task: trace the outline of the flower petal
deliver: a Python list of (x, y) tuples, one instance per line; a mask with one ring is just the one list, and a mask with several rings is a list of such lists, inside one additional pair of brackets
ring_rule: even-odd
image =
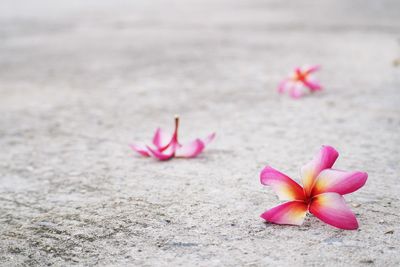
[(171, 149), (166, 150), (162, 152), (158, 151), (160, 150), (152, 149), (151, 147), (147, 146), (147, 148), (150, 153), (150, 155), (162, 161), (171, 159), (174, 156), (175, 150), (173, 146), (171, 146)]
[(278, 86), (278, 88), (277, 88), (279, 93), (281, 94), (285, 92), (287, 87), (290, 82), (290, 80), (288, 79), (284, 79), (286, 80), (281, 81)]
[(311, 65), (313, 66), (309, 66), (304, 68), (304, 72), (306, 72), (306, 74), (310, 74), (317, 71), (321, 69), (321, 66), (319, 65)]
[(316, 81), (312, 81), (309, 79), (303, 81), (304, 85), (308, 87), (311, 91), (311, 92), (315, 92), (316, 91), (322, 90), (322, 86), (317, 82)]
[(353, 230), (358, 228), (358, 223), (355, 216), (352, 212), (347, 206), (344, 199), (341, 195), (337, 193), (330, 192), (318, 195), (313, 198), (309, 208), (310, 212), (318, 218), (324, 222), (340, 229)]
[(308, 206), (305, 202), (301, 201), (290, 201), (277, 206), (263, 213), (260, 217), (270, 222), (278, 224), (301, 225), (303, 222), (307, 212)]
[(214, 133), (216, 132), (212, 133), (206, 137), (203, 141), (204, 145), (208, 145), (210, 143), (215, 139), (216, 133)]
[(366, 182), (368, 175), (364, 172), (347, 172), (339, 170), (329, 169), (324, 169), (318, 176), (312, 191), (311, 195), (317, 195), (322, 193), (331, 192), (335, 192), (341, 195), (352, 193), (362, 187)]
[(260, 181), (263, 185), (267, 185), (271, 186), (281, 200), (305, 200), (305, 196), (303, 188), (296, 182), (289, 177), (282, 173), (274, 169), (267, 165), (260, 174)]
[(180, 146), (176, 151), (175, 155), (176, 157), (191, 158), (195, 157), (203, 151), (205, 147), (205, 144), (199, 139), (197, 139), (187, 144)]
[(157, 128), (153, 138), (153, 144), (159, 149), (163, 148), (169, 144), (172, 138), (172, 135), (164, 131), (160, 128)]
[(150, 155), (148, 150), (146, 146), (135, 144), (131, 144), (130, 146), (133, 150), (137, 152), (141, 155), (147, 157), (151, 156)]
[(318, 154), (309, 163), (302, 167), (301, 171), (301, 175), (303, 186), (307, 195), (309, 196), (311, 194), (312, 188), (317, 177), (320, 172), (325, 169), (331, 168), (336, 160), (339, 154), (333, 147), (329, 146), (322, 146)]
[(291, 97), (296, 99), (301, 97), (305, 95), (307, 92), (306, 88), (303, 84), (302, 82), (295, 82), (289, 89), (288, 87), (289, 93), (289, 94)]

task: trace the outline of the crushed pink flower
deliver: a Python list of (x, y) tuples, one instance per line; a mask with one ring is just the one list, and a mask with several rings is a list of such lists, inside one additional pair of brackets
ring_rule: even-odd
[(362, 187), (366, 182), (368, 176), (367, 173), (357, 171), (349, 172), (333, 169), (332, 167), (339, 155), (337, 151), (331, 146), (323, 146), (313, 160), (304, 166), (301, 170), (301, 174), (302, 186), (286, 175), (268, 166), (263, 169), (260, 175), (260, 180), (263, 185), (271, 186), (278, 196), (280, 200), (288, 201), (264, 212), (260, 217), (267, 221), (278, 224), (301, 225), (309, 212), (322, 221), (328, 224), (341, 229), (353, 230), (358, 228), (358, 223), (355, 216), (347, 206), (342, 195), (351, 193)]
[(178, 140), (179, 117), (175, 116), (175, 129), (173, 134), (168, 133), (164, 131), (160, 128), (157, 129), (155, 133), (152, 141), (153, 145), (142, 145), (134, 144), (130, 145), (132, 149), (138, 153), (142, 156), (147, 157), (151, 157), (155, 158), (159, 160), (168, 160), (174, 157), (181, 158), (193, 158), (199, 155), (205, 148), (214, 139), (216, 134), (212, 133), (203, 140), (198, 138), (192, 141), (187, 144), (181, 145)]
[(293, 98), (299, 98), (307, 94), (322, 90), (322, 86), (319, 83), (314, 77), (314, 73), (320, 69), (320, 66), (316, 65), (312, 66), (296, 67), (292, 73), (278, 85), (278, 92), (282, 94), (287, 93)]

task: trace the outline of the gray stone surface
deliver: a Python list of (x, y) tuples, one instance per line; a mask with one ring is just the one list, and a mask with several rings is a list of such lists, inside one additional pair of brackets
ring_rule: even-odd
[[(336, 266), (396, 266), (400, 264), (399, 192), (400, 156), (400, 69), (393, 62), (400, 57), (400, 1), (365, 1), (244, 1), (152, 1), (28, 1), (2, 0), (0, 13), (0, 266), (44, 265), (187, 266), (261, 266), (265, 265)], [(359, 219), (360, 229), (356, 231), (341, 231), (324, 224), (310, 215), (302, 227), (279, 226), (263, 223), (258, 214), (280, 202), (271, 190), (260, 185), (258, 176), (261, 169), (269, 164), (297, 179), (299, 168), (312, 157), (321, 144), (329, 144), (337, 148), (341, 154), (336, 166), (342, 169), (368, 171), (369, 179), (365, 187), (345, 198)], [(135, 156), (128, 147), (129, 141), (148, 141), (157, 125), (171, 129), (175, 112), (181, 115), (183, 141), (217, 131), (216, 141), (197, 159), (160, 162)], [(323, 93), (296, 101), (276, 94), (275, 87), (292, 67), (303, 63), (319, 63), (324, 67), (319, 76), (325, 87)]]

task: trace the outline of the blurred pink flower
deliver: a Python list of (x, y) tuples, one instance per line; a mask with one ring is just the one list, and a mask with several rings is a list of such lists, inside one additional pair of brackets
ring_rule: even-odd
[(215, 133), (211, 134), (203, 140), (199, 139), (198, 138), (187, 144), (183, 145), (179, 144), (178, 137), (179, 118), (177, 115), (175, 118), (175, 129), (172, 135), (164, 131), (160, 128), (157, 129), (154, 135), (152, 142), (154, 146), (134, 144), (130, 145), (133, 150), (137, 152), (141, 155), (145, 157), (153, 157), (159, 160), (168, 160), (174, 157), (181, 158), (193, 158), (200, 154), (204, 150), (205, 146), (209, 144), (215, 137)]
[(352, 212), (346, 205), (343, 195), (351, 193), (362, 187), (366, 182), (368, 175), (364, 172), (349, 172), (333, 169), (331, 169), (339, 154), (333, 147), (327, 146), (323, 146), (313, 160), (304, 166), (301, 170), (301, 175), (303, 187), (286, 175), (268, 166), (264, 168), (260, 175), (260, 180), (263, 185), (271, 186), (281, 200), (288, 201), (267, 211), (260, 216), (270, 222), (278, 224), (301, 225), (308, 211), (309, 212), (324, 222), (338, 228), (350, 230), (358, 229), (358, 223), (355, 216)]
[(319, 70), (321, 66), (316, 65), (308, 67), (307, 66), (295, 68), (293, 72), (285, 79), (279, 84), (278, 89), (278, 93), (283, 93), (287, 92), (293, 98), (299, 98), (308, 93), (311, 93), (322, 90), (322, 88), (318, 81), (314, 77), (313, 73)]

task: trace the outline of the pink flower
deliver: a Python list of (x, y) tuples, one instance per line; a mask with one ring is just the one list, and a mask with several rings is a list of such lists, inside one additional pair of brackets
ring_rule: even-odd
[(278, 93), (283, 93), (288, 92), (292, 98), (298, 98), (308, 93), (311, 93), (322, 90), (322, 88), (318, 81), (314, 77), (313, 73), (319, 70), (321, 68), (317, 65), (309, 67), (296, 67), (293, 72), (289, 76), (289, 77), (284, 80), (279, 84), (278, 89)]
[(338, 228), (352, 230), (358, 228), (358, 223), (355, 216), (350, 209), (346, 206), (345, 201), (342, 195), (354, 192), (363, 186), (366, 182), (368, 175), (364, 172), (347, 172), (331, 168), (338, 157), (338, 153), (333, 147), (327, 146), (323, 146), (313, 160), (304, 166), (301, 170), (301, 178), (303, 187), (293, 180), (284, 174), (268, 166), (263, 169), (260, 175), (260, 180), (262, 184), (271, 186), (281, 200), (286, 200), (288, 201), (269, 210), (262, 214), (261, 218), (273, 223), (279, 224), (300, 225), (302, 224), (308, 211), (324, 222)]
[(177, 115), (175, 118), (175, 129), (172, 135), (165, 132), (160, 128), (157, 129), (152, 140), (154, 147), (147, 145), (138, 145), (136, 144), (130, 145), (132, 149), (139, 153), (141, 155), (145, 157), (153, 157), (160, 160), (168, 160), (174, 157), (183, 158), (191, 158), (195, 157), (201, 153), (204, 149), (206, 145), (210, 143), (215, 137), (215, 133), (211, 134), (203, 140), (199, 139), (196, 139), (189, 143), (184, 145), (181, 145), (178, 140), (179, 117)]

